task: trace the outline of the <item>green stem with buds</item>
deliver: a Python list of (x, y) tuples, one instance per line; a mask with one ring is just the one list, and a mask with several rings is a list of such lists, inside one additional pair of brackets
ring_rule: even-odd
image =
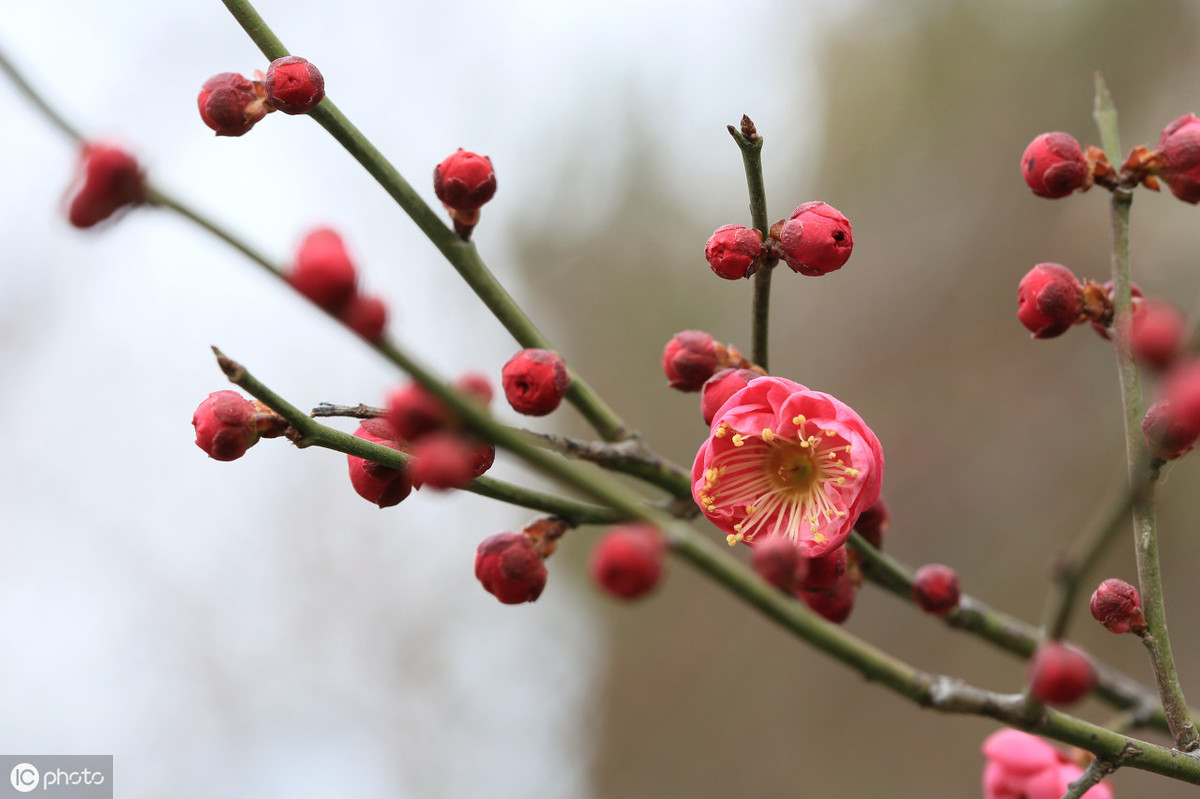
[[(1134, 536), (1139, 584), (1147, 630), (1142, 639), (1149, 653), (1164, 711), (1176, 746), (1182, 751), (1191, 751), (1200, 745), (1196, 727), (1189, 717), (1188, 707), (1178, 677), (1167, 630), (1153, 497), (1135, 491), (1133, 507)], [(1150, 479), (1150, 465), (1141, 426), (1144, 411), (1138, 369), (1130, 347), (1132, 311), (1129, 225), (1132, 190), (1116, 188), (1111, 197), (1112, 263), (1114, 310), (1113, 339), (1123, 404), (1129, 483), (1134, 487)], [(1111, 163), (1119, 165), (1121, 152), (1115, 107), (1102, 77), (1096, 73), (1095, 117), (1104, 149)]]
[[(316, 446), (361, 458), (394, 469), (405, 469), (411, 457), (402, 452), (319, 423), (279, 395), (256, 378), (247, 370), (214, 347), (214, 353), (222, 370), (231, 381), (262, 402), (286, 420), (293, 430), (288, 436), (298, 448)], [(576, 502), (486, 477), (478, 477), (462, 489), (469, 492), (515, 505), (548, 513), (563, 519), (573, 526), (588, 524), (611, 524), (628, 520), (628, 515), (608, 508)]]
[[(973, 634), (1024, 660), (1032, 655), (1041, 639), (1041, 633), (1037, 628), (1017, 618), (991, 607), (981, 600), (963, 593), (957, 609), (941, 618), (948, 626)], [(1097, 678), (1094, 694), (1112, 706), (1129, 711), (1148, 724), (1164, 731), (1169, 731), (1165, 716), (1158, 704), (1155, 694), (1136, 681), (1101, 663), (1095, 663)], [(912, 602), (913, 571), (871, 545), (857, 532), (852, 532), (848, 545), (859, 557), (864, 577), (906, 601)]]
[[(450, 263), (485, 305), (524, 348), (554, 349), (549, 342), (496, 279), (483, 261), (473, 243), (463, 240), (441, 220), (383, 155), (345, 116), (327, 96), (309, 115), (327, 130), (376, 180)], [(572, 371), (570, 387), (566, 397), (606, 440), (619, 440), (631, 434), (620, 418), (578, 374)], [(290, 54), (248, 0), (222, 0), (229, 11), (267, 58), (274, 60)]]
[[(768, 238), (769, 230), (761, 156), (763, 141), (749, 117), (744, 115), (739, 129), (728, 125), (729, 132), (741, 150), (749, 196), (749, 203), (753, 226), (759, 231), (765, 247)], [(768, 369), (768, 359), (770, 284), (773, 267), (765, 264), (755, 272), (752, 307), (752, 361), (764, 370)]]

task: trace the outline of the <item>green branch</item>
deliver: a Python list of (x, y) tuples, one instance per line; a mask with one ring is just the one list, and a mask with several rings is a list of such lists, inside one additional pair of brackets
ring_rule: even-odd
[[(1133, 515), (1137, 569), (1147, 631), (1142, 640), (1149, 653), (1164, 711), (1176, 746), (1183, 751), (1194, 750), (1200, 743), (1179, 681), (1168, 635), (1158, 551), (1154, 500), (1140, 492), (1134, 492)], [(1130, 189), (1116, 188), (1111, 197), (1112, 265), (1114, 308), (1113, 339), (1123, 406), (1129, 483), (1133, 488), (1150, 479), (1151, 470), (1141, 425), (1144, 412), (1140, 379), (1130, 343), (1132, 312), (1129, 224), (1132, 194)], [(1120, 147), (1116, 110), (1102, 77), (1096, 73), (1095, 118), (1105, 150), (1114, 164), (1119, 163)]]
[[(1041, 630), (964, 593), (957, 609), (941, 618), (948, 626), (971, 633), (1027, 661), (1041, 640)], [(1096, 696), (1114, 707), (1134, 713), (1137, 719), (1164, 731), (1169, 731), (1166, 718), (1154, 694), (1136, 681), (1102, 663), (1094, 662), (1097, 673)], [(852, 532), (848, 545), (859, 556), (864, 576), (881, 587), (908, 602), (912, 602), (913, 572), (870, 544), (858, 532)]]
[[(214, 347), (219, 366), (230, 380), (283, 417), (297, 433), (291, 440), (300, 448), (317, 446), (368, 460), (390, 468), (405, 469), (411, 456), (397, 450), (321, 424), (288, 402), (248, 372), (244, 367), (230, 359)], [(480, 477), (472, 481), (463, 490), (507, 503), (548, 513), (566, 520), (573, 526), (588, 524), (612, 524), (629, 520), (629, 515), (608, 508), (576, 502), (486, 477)]]
[[(447, 227), (395, 168), (327, 97), (309, 115), (327, 130), (376, 180), (434, 245), (520, 345), (527, 348), (554, 349), (549, 342), (496, 279), (481, 258), (473, 243), (463, 240)], [(620, 418), (578, 374), (571, 370), (571, 384), (566, 397), (606, 440), (619, 440), (631, 434)], [(273, 60), (290, 54), (248, 0), (222, 0), (229, 11), (267, 58)]]
[[(741, 150), (749, 196), (749, 203), (753, 226), (758, 230), (765, 248), (768, 238), (770, 224), (767, 212), (761, 157), (763, 141), (749, 117), (743, 114), (740, 130), (731, 125), (727, 128)], [(769, 258), (755, 273), (752, 306), (752, 361), (767, 371), (768, 363), (770, 281), (774, 266)]]

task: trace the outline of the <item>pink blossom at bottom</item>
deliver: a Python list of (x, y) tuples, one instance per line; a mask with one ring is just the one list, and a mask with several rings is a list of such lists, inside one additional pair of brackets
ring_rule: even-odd
[(876, 501), (880, 492), (884, 459), (878, 439), (857, 413), (836, 398), (780, 377), (757, 378), (735, 393), (716, 411), (708, 438), (700, 448), (691, 471), (694, 498), (708, 519), (727, 534), (728, 543), (751, 542), (763, 537), (785, 536), (795, 543), (804, 557), (815, 558), (832, 551), (845, 541), (859, 515)]
[[(1013, 729), (1002, 729), (989, 736), (983, 743), (982, 750), (987, 759), (983, 774), (983, 799), (1059, 799), (1067, 791), (1067, 786), (1083, 773), (1083, 769), (1069, 760), (1062, 752), (1039, 738)], [(1084, 794), (1089, 799), (1112, 799), (1112, 792), (1106, 783), (1100, 782)]]

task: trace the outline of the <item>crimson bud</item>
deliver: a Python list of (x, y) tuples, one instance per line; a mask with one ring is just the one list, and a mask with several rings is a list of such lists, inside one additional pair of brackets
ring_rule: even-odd
[(387, 323), (387, 307), (383, 300), (373, 295), (354, 295), (340, 312), (340, 317), (344, 324), (363, 338), (371, 342), (379, 341), (382, 337)]
[(436, 196), (448, 208), (458, 211), (470, 211), (478, 209), (493, 197), (497, 186), (494, 171), (489, 158), (459, 148), (456, 152), (441, 162), (434, 170), (434, 188)]
[(134, 156), (115, 146), (85, 143), (81, 150), (75, 185), (68, 209), (68, 219), (71, 225), (82, 229), (91, 227), (110, 217), (122, 207), (140, 204), (145, 198), (144, 176)]
[(502, 382), (506, 398), (512, 408), (522, 414), (533, 416), (544, 416), (557, 408), (569, 388), (570, 380), (565, 364), (557, 353), (547, 350), (531, 348), (520, 351), (505, 364), (502, 370)]
[(787, 536), (772, 536), (752, 549), (751, 564), (755, 571), (769, 584), (782, 591), (792, 593), (796, 585), (797, 576), (802, 560), (798, 549)]
[(197, 407), (192, 420), (196, 435), (196, 444), (212, 458), (221, 461), (231, 461), (242, 457), (248, 449), (257, 442), (259, 435), (256, 423), (257, 411), (253, 403), (231, 390), (223, 390), (212, 393)]
[[(478, 449), (475, 442), (468, 440), (458, 433), (447, 430), (437, 430), (424, 435), (409, 447), (412, 457), (409, 468), (414, 486), (427, 487), (443, 490), (461, 488), (492, 465), (488, 453), (494, 458), (494, 451), (487, 445), (482, 453)], [(486, 465), (481, 464), (481, 456), (487, 460)]]
[(665, 542), (656, 528), (645, 524), (629, 524), (612, 528), (602, 537), (593, 550), (589, 565), (589, 573), (595, 583), (613, 596), (624, 599), (636, 599), (656, 588), (663, 571), (665, 562)]
[(662, 367), (671, 388), (686, 392), (699, 391), (706, 381), (713, 376), (718, 361), (717, 344), (711, 335), (706, 332), (697, 330), (685, 330), (675, 335), (665, 346), (662, 357)]
[(1085, 157), (1078, 141), (1067, 133), (1059, 132), (1049, 132), (1037, 136), (1026, 148), (1021, 161), (1022, 175), (1030, 189), (1038, 196), (1054, 199), (1065, 197), (1081, 187), (1087, 181), (1088, 169)]
[(1153, 458), (1164, 461), (1177, 459), (1191, 450), (1200, 434), (1200, 429), (1186, 425), (1178, 420), (1173, 412), (1170, 400), (1160, 399), (1149, 407), (1142, 421), (1142, 428), (1149, 453)]
[(795, 594), (801, 599), (815, 612), (834, 624), (842, 624), (848, 619), (853, 609), (856, 599), (856, 588), (848, 572), (838, 580), (832, 589), (824, 591), (818, 591), (798, 590)]
[(484, 588), (504, 604), (516, 604), (535, 601), (543, 591), (547, 580), (547, 570), (533, 543), (524, 535), (508, 532), (496, 534), (486, 539), (478, 546), (475, 562), (475, 575)]
[(783, 224), (780, 234), (780, 244), (784, 260), (792, 270), (810, 276), (820, 276), (841, 268), (851, 255), (853, 244), (852, 230), (849, 222), (838, 210), (823, 202), (807, 202), (796, 208), (788, 221)]
[(1047, 640), (1040, 645), (1029, 662), (1028, 675), (1031, 696), (1041, 702), (1051, 704), (1068, 704), (1077, 701), (1089, 692), (1096, 683), (1096, 672), (1089, 658), (1078, 649), (1053, 640)]
[(310, 231), (301, 242), (292, 266), (286, 276), (293, 287), (315, 304), (328, 311), (337, 313), (354, 297), (357, 279), (356, 270), (338, 233), (329, 228), (321, 227)]
[(274, 108), (290, 115), (307, 113), (315, 108), (325, 96), (323, 76), (316, 67), (305, 59), (297, 56), (288, 56), (274, 60), (268, 68), (264, 82), (266, 101)]
[(1111, 632), (1117, 634), (1131, 632), (1141, 635), (1146, 630), (1138, 589), (1126, 582), (1116, 578), (1111, 578), (1102, 582), (1093, 594), (1090, 601), (1090, 609), (1092, 616)]
[(739, 368), (727, 368), (717, 372), (704, 382), (701, 392), (701, 410), (705, 425), (710, 425), (717, 412), (728, 399), (747, 385), (750, 381), (764, 375), (749, 369)]
[[(413, 486), (407, 470), (391, 468), (351, 455), (347, 455), (349, 475), (353, 487), (360, 496), (382, 508), (394, 506), (409, 496)], [(397, 435), (384, 418), (362, 420), (354, 435), (398, 451), (403, 451)]]
[(1182, 312), (1168, 302), (1150, 299), (1143, 304), (1141, 312), (1134, 315), (1131, 332), (1131, 347), (1134, 355), (1141, 364), (1159, 371), (1167, 369), (1174, 361), (1183, 347), (1186, 333), (1186, 320)]
[(958, 606), (960, 598), (960, 588), (958, 576), (952, 568), (939, 564), (927, 564), (916, 571), (911, 591), (912, 598), (921, 610), (932, 615), (945, 616)]
[(887, 532), (890, 525), (890, 511), (881, 496), (871, 507), (861, 513), (855, 524), (855, 530), (877, 549), (881, 549), (883, 535)]
[(762, 245), (762, 235), (757, 231), (740, 225), (730, 224), (718, 228), (707, 241), (705, 249), (705, 256), (713, 272), (724, 279), (732, 280), (748, 277), (755, 273), (761, 263)]
[(1059, 336), (1081, 319), (1083, 304), (1083, 285), (1068, 268), (1056, 263), (1042, 263), (1034, 267), (1020, 281), (1018, 295), (1018, 317), (1022, 324), (1032, 332), (1034, 338), (1049, 338)]
[(1167, 126), (1162, 132), (1157, 149), (1163, 162), (1159, 173), (1176, 197), (1186, 202), (1194, 204), (1200, 202), (1200, 119), (1190, 113), (1179, 117)]
[(799, 588), (805, 591), (831, 591), (846, 574), (848, 562), (847, 550), (843, 545), (825, 554), (814, 558), (802, 557), (798, 566), (797, 575), (800, 581)]
[(205, 81), (198, 96), (198, 108), (203, 121), (220, 136), (236, 137), (246, 133), (271, 110), (265, 103), (265, 93), (261, 83), (251, 81), (239, 74), (230, 72), (217, 74)]

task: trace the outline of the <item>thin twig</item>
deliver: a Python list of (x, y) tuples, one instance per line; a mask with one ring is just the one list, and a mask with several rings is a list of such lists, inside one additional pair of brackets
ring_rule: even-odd
[[(761, 157), (763, 139), (748, 116), (743, 115), (739, 129), (729, 124), (728, 130), (740, 149), (742, 155), (748, 191), (752, 223), (762, 238), (765, 248), (769, 232), (769, 218), (767, 212)], [(768, 360), (770, 285), (773, 263), (767, 262), (755, 272), (752, 306), (752, 360), (764, 370), (768, 369)]]
[[(1200, 746), (1196, 725), (1191, 720), (1178, 675), (1168, 635), (1156, 529), (1155, 505), (1153, 499), (1135, 491), (1133, 505), (1134, 539), (1139, 585), (1147, 631), (1142, 640), (1149, 654), (1163, 708), (1176, 746), (1183, 751), (1190, 751)], [(1131, 349), (1132, 308), (1129, 224), (1132, 193), (1130, 189), (1116, 188), (1111, 197), (1112, 245), (1111, 249), (1114, 305), (1113, 341), (1123, 405), (1129, 484), (1134, 487), (1149, 479), (1150, 466), (1141, 426), (1144, 411), (1139, 373)], [(1101, 74), (1096, 74), (1095, 118), (1104, 148), (1110, 159), (1121, 154), (1116, 110)]]

